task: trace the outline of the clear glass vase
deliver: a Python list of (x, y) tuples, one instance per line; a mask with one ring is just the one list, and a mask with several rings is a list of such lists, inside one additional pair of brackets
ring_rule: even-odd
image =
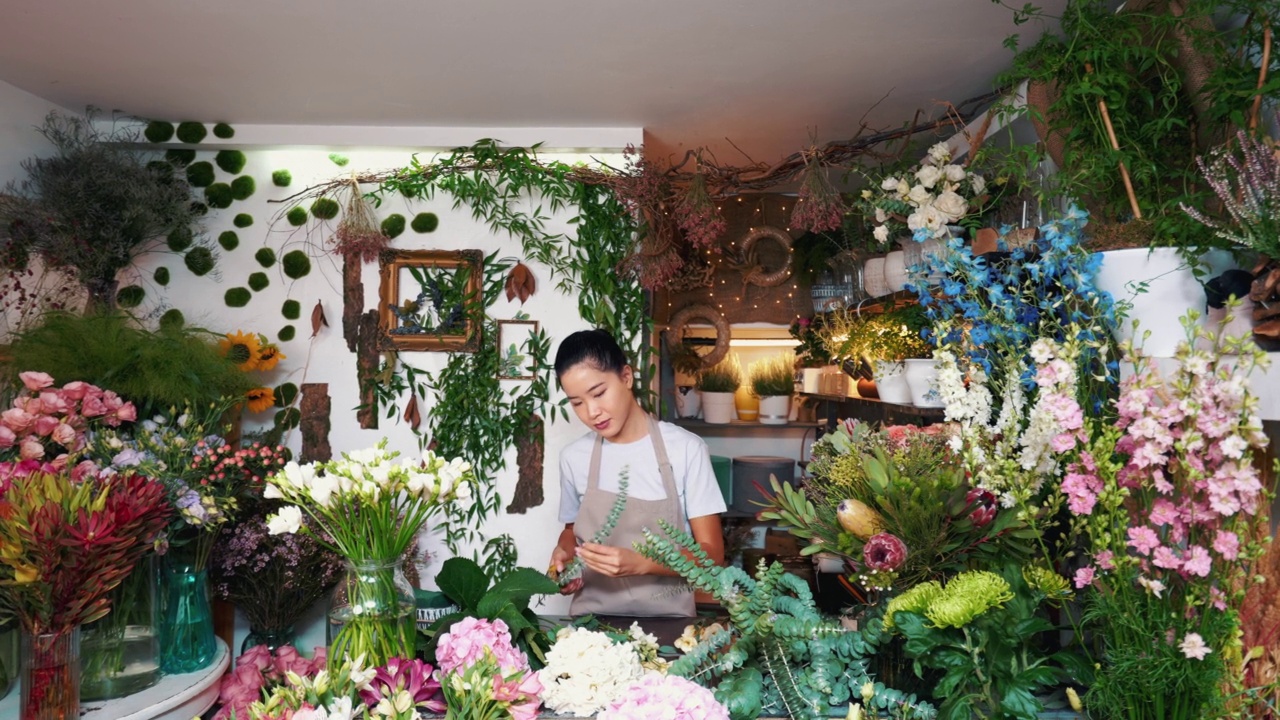
[(158, 620), (156, 597), (157, 575), (155, 556), (149, 554), (140, 560), (129, 575), (111, 594), (111, 612), (103, 618), (82, 627), (81, 648), (81, 698), (85, 700), (105, 700), (135, 693), (154, 685), (160, 679), (159, 648), (156, 635)]
[(80, 681), (80, 627), (61, 632), (32, 634), (24, 630), (21, 635), (22, 645), (22, 669), (20, 683), (20, 720), (78, 720), (80, 707), (79, 685)]
[(168, 675), (196, 672), (210, 665), (216, 653), (216, 644), (206, 571), (189, 562), (174, 558), (167, 558), (161, 565), (161, 620), (160, 624), (161, 670)]
[(19, 639), (19, 632), (16, 625), (8, 627), (0, 628), (0, 699), (4, 698), (12, 689), (17, 681), (20, 670)]
[(240, 653), (242, 654), (253, 646), (265, 646), (268, 650), (273, 652), (284, 645), (294, 645), (296, 640), (296, 630), (294, 626), (276, 629), (251, 627), (249, 632), (241, 643)]
[(364, 561), (347, 559), (345, 576), (334, 589), (328, 614), (329, 658), (331, 666), (341, 664), (346, 656), (355, 657), (364, 654), (366, 667), (382, 667), (391, 657), (410, 658), (415, 654), (417, 633), (415, 624), (416, 604), (412, 587), (404, 575), (403, 561)]

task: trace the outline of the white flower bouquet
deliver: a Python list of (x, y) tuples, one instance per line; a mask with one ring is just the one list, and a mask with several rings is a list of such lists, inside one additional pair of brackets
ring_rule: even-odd
[(962, 219), (976, 211), (985, 202), (986, 182), (983, 176), (952, 162), (950, 147), (945, 143), (938, 143), (931, 147), (918, 169), (911, 175), (891, 175), (873, 183), (874, 187), (863, 190), (861, 196), (864, 207), (876, 224), (872, 234), (878, 243), (886, 245), (894, 234), (906, 229), (919, 241), (946, 236), (948, 225), (959, 224)]

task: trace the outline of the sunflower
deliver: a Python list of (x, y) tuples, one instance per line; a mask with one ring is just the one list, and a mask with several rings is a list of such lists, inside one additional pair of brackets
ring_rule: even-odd
[(219, 347), (223, 355), (237, 365), (238, 369), (247, 372), (258, 368), (260, 343), (256, 335), (238, 331), (233, 333), (228, 333), (225, 338), (219, 342)]
[(246, 394), (249, 412), (254, 413), (259, 413), (271, 407), (274, 403), (274, 392), (272, 388), (266, 387), (260, 387), (249, 390)]
[(278, 346), (273, 343), (269, 343), (261, 346), (257, 355), (257, 369), (263, 371), (268, 371), (274, 368), (280, 360), (287, 359)]

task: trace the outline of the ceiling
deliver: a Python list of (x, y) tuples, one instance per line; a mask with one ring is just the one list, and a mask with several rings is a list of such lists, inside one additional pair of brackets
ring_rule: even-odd
[[(109, 2), (0, 0), (0, 79), (70, 109), (93, 105), (143, 117), (255, 124), (515, 127), (644, 127), (648, 155), (678, 157), (688, 148), (707, 147), (722, 165), (770, 164), (803, 147), (853, 137), (864, 121), (870, 128), (889, 129), (909, 122), (918, 110), (938, 116), (942, 100), (957, 103), (992, 90), (992, 78), (1010, 64), (1011, 53), (1000, 44), (1009, 33), (1039, 34), (1041, 26), (1013, 27), (1011, 12), (990, 0), (606, 0), (466, 0), (448, 3), (405, 0), (218, 0), (211, 1), (115, 0)], [(1056, 10), (1065, 0), (1041, 3)]]

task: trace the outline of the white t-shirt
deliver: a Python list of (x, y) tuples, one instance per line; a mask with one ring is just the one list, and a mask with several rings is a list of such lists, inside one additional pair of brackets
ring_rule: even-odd
[[(688, 518), (724, 513), (726, 506), (712, 467), (706, 443), (697, 435), (670, 423), (658, 422), (670, 463), (685, 519), (685, 529), (689, 530)], [(633, 443), (615, 444), (606, 439), (603, 443), (598, 488), (604, 492), (617, 492), (620, 473), (626, 466), (628, 474), (628, 496), (644, 500), (660, 500), (666, 497), (651, 437), (647, 434)], [(596, 433), (589, 432), (565, 446), (560, 455), (561, 492), (559, 518), (562, 523), (576, 522), (581, 500), (587, 489), (591, 458)]]

